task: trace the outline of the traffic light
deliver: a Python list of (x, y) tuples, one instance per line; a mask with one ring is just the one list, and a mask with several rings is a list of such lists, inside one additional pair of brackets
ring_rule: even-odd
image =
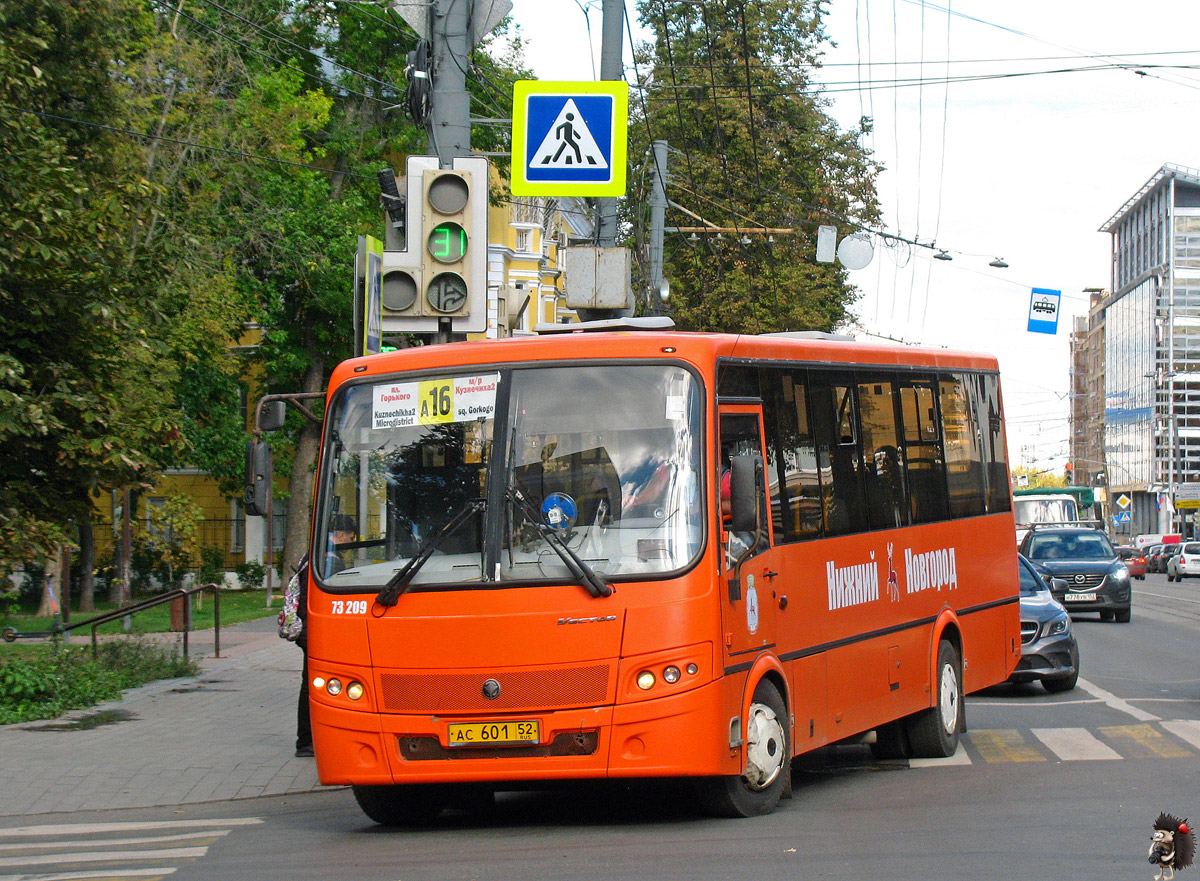
[(392, 316), (418, 316), (423, 313), (419, 310), (419, 299), (422, 289), (421, 252), (413, 247), (408, 251), (384, 251), (381, 270), (382, 276), (381, 304), (382, 308), (381, 314), (385, 320)]
[(489, 164), (483, 157), (456, 157), (451, 168), (441, 168), (436, 157), (410, 156), (407, 163), (407, 246), (405, 250), (384, 250), (382, 266), (382, 324), (384, 332), (437, 332), (443, 319), (449, 319), (455, 333), (482, 333), (487, 327), (488, 200)]
[(480, 250), (486, 263), (486, 237), (481, 242), (473, 234), (473, 211), (481, 200), (486, 211), (486, 180), (476, 182), (469, 170), (425, 169), (423, 176), (422, 225), (424, 240), (422, 264), (424, 272), (424, 295), (421, 307), (426, 316), (451, 317), (470, 315), (470, 296), (474, 258)]

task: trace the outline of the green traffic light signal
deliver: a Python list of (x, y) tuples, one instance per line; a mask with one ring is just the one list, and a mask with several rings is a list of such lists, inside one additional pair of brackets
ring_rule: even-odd
[(459, 224), (451, 221), (445, 221), (435, 226), (428, 237), (427, 244), (428, 251), (433, 258), (443, 263), (454, 263), (462, 260), (466, 254), (468, 246), (468, 238), (466, 230)]

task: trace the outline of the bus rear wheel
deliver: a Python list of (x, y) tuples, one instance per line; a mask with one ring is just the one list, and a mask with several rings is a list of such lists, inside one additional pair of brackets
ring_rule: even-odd
[(940, 758), (952, 756), (958, 747), (963, 708), (962, 704), (963, 696), (960, 672), (961, 668), (958, 652), (949, 640), (941, 640), (938, 647), (936, 680), (935, 684), (937, 699), (935, 705), (910, 717), (907, 723), (907, 733), (913, 756), (920, 758)]
[(387, 826), (425, 825), (431, 822), (439, 816), (445, 806), (445, 800), (435, 787), (421, 785), (353, 785), (352, 789), (357, 802), (365, 814), (376, 823)]
[(723, 817), (749, 817), (767, 814), (773, 811), (790, 783), (791, 759), (787, 709), (777, 688), (771, 681), (763, 680), (756, 687), (746, 726), (746, 771), (742, 775), (704, 779), (697, 783), (698, 795), (702, 806), (708, 814)]

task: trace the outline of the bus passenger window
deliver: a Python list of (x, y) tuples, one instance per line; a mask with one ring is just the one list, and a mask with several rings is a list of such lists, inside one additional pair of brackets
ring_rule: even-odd
[(820, 471), (826, 535), (838, 535), (867, 530), (864, 506), (861, 466), (861, 452), (855, 429), (854, 385), (835, 382), (828, 376), (813, 370), (810, 374), (813, 423)]
[(941, 378), (939, 382), (940, 403), (943, 426), (951, 515), (957, 517), (982, 515), (986, 511), (985, 484), (981, 448), (981, 441), (972, 377), (957, 375)]
[(859, 414), (862, 427), (864, 464), (864, 480), (866, 488), (867, 511), (872, 529), (891, 528), (906, 525), (907, 519), (904, 473), (896, 414), (896, 400), (892, 380), (888, 378), (860, 381), (858, 385)]
[(810, 426), (807, 393), (807, 375), (805, 370), (763, 370), (764, 419), (766, 426), (766, 476), (772, 508), (775, 541), (780, 544), (819, 537), (823, 527), (821, 490), (816, 446)]
[(944, 460), (940, 439), (936, 394), (932, 380), (902, 381), (901, 390), (904, 448), (912, 523), (925, 523), (949, 519), (949, 509)]

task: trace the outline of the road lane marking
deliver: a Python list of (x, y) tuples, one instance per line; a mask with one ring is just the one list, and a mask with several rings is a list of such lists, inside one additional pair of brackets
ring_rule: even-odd
[(1060, 759), (1064, 761), (1089, 760), (1119, 760), (1123, 757), (1114, 750), (1103, 743), (1086, 728), (1032, 728), (1032, 733), (1037, 739)]
[(1111, 708), (1129, 715), (1138, 720), (1143, 722), (1160, 721), (1161, 717), (1136, 708), (1127, 702), (1119, 698), (1115, 695), (1086, 680), (1080, 678), (1076, 685), (1101, 700)]
[(1188, 719), (1189, 720), (1169, 720), (1161, 722), (1161, 726), (1170, 733), (1189, 743), (1200, 750), (1200, 721)]
[(1150, 592), (1138, 591), (1139, 596), (1148, 596), (1165, 599), (1169, 600), (1173, 602), (1200, 605), (1200, 600), (1196, 600), (1183, 597), (1179, 597), (1159, 594)]
[(1120, 744), (1123, 752), (1135, 758), (1178, 758), (1195, 756), (1191, 751), (1169, 740), (1159, 731), (1147, 723), (1142, 725), (1112, 726), (1100, 727), (1100, 732), (1103, 736)]
[(1027, 745), (1017, 729), (985, 729), (981, 730), (972, 730), (969, 735), (971, 744), (977, 749), (984, 760), (989, 763), (1010, 762), (1034, 762), (1047, 761), (1046, 757), (1037, 750)]

